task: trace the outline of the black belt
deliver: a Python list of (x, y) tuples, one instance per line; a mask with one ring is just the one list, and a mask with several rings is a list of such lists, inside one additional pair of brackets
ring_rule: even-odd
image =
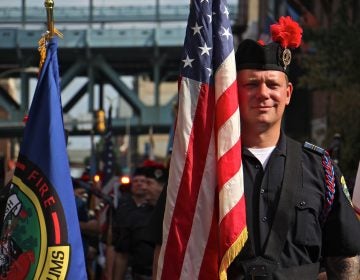
[[(245, 280), (286, 280), (291, 279), (295, 280), (312, 279), (316, 279), (317, 274), (318, 275), (320, 263), (314, 263), (298, 266), (287, 268), (280, 268), (277, 263), (274, 263), (268, 260), (261, 257), (259, 257), (252, 260), (246, 262), (242, 264), (245, 274)], [(240, 277), (239, 279), (244, 279)]]
[(242, 270), (244, 271), (245, 279), (248, 280), (269, 280), (273, 279), (273, 271), (277, 269), (278, 267), (278, 263), (272, 261), (262, 257), (258, 257), (251, 259), (242, 261), (241, 264)]
[(269, 280), (273, 279), (271, 273), (270, 274), (267, 270), (267, 267), (264, 265), (254, 265), (249, 267), (247, 272), (248, 274), (248, 278), (252, 280)]

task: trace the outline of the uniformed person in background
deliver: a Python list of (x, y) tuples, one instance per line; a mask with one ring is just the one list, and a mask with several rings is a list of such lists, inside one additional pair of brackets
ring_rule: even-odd
[(132, 198), (119, 205), (113, 223), (113, 243), (115, 251), (115, 258), (113, 280), (126, 279), (126, 272), (129, 266), (131, 269), (131, 279), (138, 280), (150, 280), (152, 273), (153, 253), (154, 247), (146, 241), (148, 223), (153, 211), (153, 207), (156, 203), (163, 187), (167, 181), (168, 175), (167, 169), (161, 164), (151, 161), (145, 161), (142, 167), (138, 168), (135, 173), (132, 180)]
[(148, 215), (152, 210), (146, 203), (145, 197), (146, 185), (146, 179), (143, 167), (137, 167), (132, 175), (130, 186), (130, 195), (121, 196), (118, 202), (118, 205), (113, 215), (112, 226), (112, 243), (114, 250), (114, 262), (112, 269), (111, 279), (131, 279), (131, 265), (130, 260), (131, 246), (133, 231), (143, 217)]
[[(359, 279), (360, 225), (350, 202), (344, 178), (338, 168), (330, 159), (326, 151), (309, 143), (301, 144), (288, 137), (282, 129), (282, 120), (285, 108), (290, 102), (293, 90), (293, 86), (288, 77), (293, 51), (301, 44), (302, 28), (289, 17), (281, 17), (278, 23), (271, 26), (272, 38), (273, 42), (266, 44), (262, 41), (244, 40), (239, 44), (236, 54), (237, 77), (241, 120), (242, 160), (244, 176), (244, 187), (246, 203), (247, 226), (249, 237), (244, 247), (228, 269), (228, 279), (317, 279), (323, 263), (328, 279)], [(161, 240), (162, 228), (158, 226), (153, 235), (155, 244)], [(158, 205), (164, 207), (165, 203), (159, 200)], [(159, 215), (163, 215), (163, 211), (158, 211)]]
[(84, 182), (80, 179), (76, 179), (72, 178), (73, 187), (74, 191), (76, 208), (77, 208), (77, 215), (78, 215), (84, 253), (88, 278), (90, 280), (96, 279), (96, 272), (94, 268), (94, 260), (96, 256), (97, 252), (97, 243), (98, 237), (101, 231), (99, 221), (94, 217), (90, 215), (89, 202), (88, 203), (89, 193), (89, 186)]

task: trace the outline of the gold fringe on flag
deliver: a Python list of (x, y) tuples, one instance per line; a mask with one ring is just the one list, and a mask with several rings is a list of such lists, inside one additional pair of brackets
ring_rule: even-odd
[(236, 257), (244, 246), (248, 237), (248, 233), (247, 228), (244, 228), (243, 230), (237, 239), (228, 250), (224, 256), (222, 258), (219, 270), (219, 279), (222, 280), (227, 280), (227, 269), (230, 265), (231, 263)]

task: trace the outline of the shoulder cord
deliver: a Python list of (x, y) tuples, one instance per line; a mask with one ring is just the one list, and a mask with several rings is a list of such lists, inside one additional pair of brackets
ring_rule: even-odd
[(325, 198), (325, 204), (322, 212), (320, 216), (320, 222), (323, 227), (330, 211), (331, 210), (334, 199), (335, 191), (335, 174), (334, 169), (329, 153), (324, 149), (307, 142), (305, 142), (304, 147), (310, 150), (312, 150), (321, 155), (322, 155), (322, 163), (325, 173), (325, 181), (326, 185)]
[(325, 173), (326, 190), (325, 195), (325, 203), (324, 208), (320, 217), (320, 221), (323, 226), (324, 224), (333, 204), (335, 192), (335, 177), (334, 168), (329, 155), (327, 151), (324, 151), (324, 153), (322, 159), (322, 163)]

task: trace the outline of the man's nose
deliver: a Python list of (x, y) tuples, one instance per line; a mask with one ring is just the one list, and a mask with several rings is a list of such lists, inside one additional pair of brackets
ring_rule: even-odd
[(258, 87), (257, 94), (257, 98), (261, 99), (265, 99), (269, 98), (269, 94), (270, 90), (266, 84), (267, 83), (260, 83)]

